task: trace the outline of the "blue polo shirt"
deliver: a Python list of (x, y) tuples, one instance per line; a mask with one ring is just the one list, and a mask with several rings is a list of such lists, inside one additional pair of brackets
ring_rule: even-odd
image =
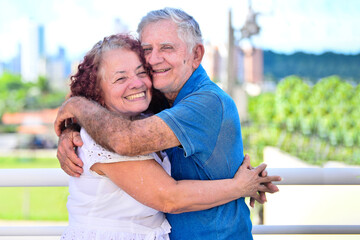
[[(177, 180), (191, 179), (196, 180), (211, 180), (232, 178), (241, 164), (244, 158), (240, 124), (237, 108), (232, 98), (210, 80), (202, 66), (200, 65), (185, 84), (179, 93), (172, 107), (157, 114), (173, 131), (181, 143), (180, 147), (171, 148), (166, 151), (171, 161), (172, 177)], [(227, 204), (206, 210), (179, 214), (167, 214), (167, 218), (172, 226), (171, 240), (222, 240), (226, 239), (230, 240), (239, 239), (244, 240), (253, 239), (251, 232), (252, 227), (249, 210), (243, 198), (227, 203)]]

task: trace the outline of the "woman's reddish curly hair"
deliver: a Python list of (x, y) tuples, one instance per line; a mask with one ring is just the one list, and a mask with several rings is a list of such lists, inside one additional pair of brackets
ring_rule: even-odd
[(110, 50), (122, 48), (123, 49), (127, 49), (134, 52), (138, 55), (141, 62), (144, 65), (150, 77), (150, 69), (145, 61), (144, 54), (139, 40), (130, 35), (126, 34), (116, 34), (107, 37), (95, 44), (91, 50), (85, 55), (83, 61), (79, 64), (78, 69), (76, 74), (70, 77), (71, 82), (70, 87), (71, 92), (70, 96), (82, 96), (90, 100), (96, 101), (101, 104), (103, 103), (102, 91), (100, 86), (101, 74), (99, 70), (102, 59), (104, 53)]
[[(75, 96), (82, 96), (90, 100), (96, 101), (104, 107), (103, 94), (100, 86), (101, 74), (99, 70), (103, 55), (107, 51), (120, 48), (127, 49), (136, 53), (152, 81), (151, 68), (146, 62), (140, 41), (134, 37), (128, 34), (115, 34), (107, 37), (95, 44), (91, 50), (85, 55), (83, 61), (79, 64), (78, 69), (76, 74), (70, 77), (70, 91), (71, 89), (70, 97)], [(157, 90), (153, 89), (153, 96), (148, 110), (153, 113), (156, 113), (168, 107), (167, 101), (163, 94)]]

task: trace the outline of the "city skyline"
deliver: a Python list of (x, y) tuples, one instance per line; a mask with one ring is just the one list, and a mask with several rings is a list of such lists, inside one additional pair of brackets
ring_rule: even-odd
[[(123, 4), (119, 1), (108, 0), (104, 1), (96, 0), (87, 1), (83, 0), (54, 0), (50, 1), (38, 0), (16, 0), (12, 1), (0, 0), (0, 61), (6, 61), (17, 55), (18, 46), (23, 35), (22, 28), (25, 22), (29, 19), (45, 27), (45, 47), (47, 55), (55, 55), (60, 47), (65, 47), (69, 58), (79, 58), (99, 40), (105, 36), (115, 32), (115, 21), (122, 26), (123, 30), (136, 31), (137, 24), (143, 15), (150, 10), (162, 8), (166, 6), (179, 7), (191, 14), (200, 24), (205, 42), (210, 42), (215, 45), (226, 44), (228, 33), (228, 13), (231, 8), (234, 28), (238, 30), (244, 23), (248, 9), (248, 1), (223, 0), (221, 4), (187, 0), (170, 2), (162, 0), (147, 1), (134, 4), (130, 2)], [(298, 51), (319, 54), (326, 51), (348, 54), (355, 54), (360, 52), (360, 32), (356, 27), (360, 25), (360, 1), (352, 0), (345, 1), (337, 0), (320, 0), (316, 1), (304, 0), (287, 1), (283, 0), (252, 0), (252, 6), (255, 11), (260, 13), (257, 19), (261, 29), (260, 34), (253, 38), (253, 44), (257, 47), (284, 53), (292, 53)]]

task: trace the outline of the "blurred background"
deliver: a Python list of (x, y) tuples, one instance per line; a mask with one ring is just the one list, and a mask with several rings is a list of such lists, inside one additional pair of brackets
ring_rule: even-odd
[[(245, 152), (250, 154), (254, 166), (266, 160), (269, 166), (303, 167), (305, 163), (307, 167), (358, 167), (360, 163), (360, 85), (360, 0), (291, 0), (251, 0), (193, 1), (189, 0), (175, 1), (154, 0), (150, 1), (76, 0), (0, 0), (0, 168), (59, 168), (56, 156), (57, 139), (52, 126), (58, 108), (65, 99), (68, 92), (69, 79), (84, 55), (94, 44), (105, 36), (119, 32), (130, 32), (135, 34), (138, 22), (148, 11), (168, 6), (182, 8), (199, 22), (203, 35), (206, 53), (202, 63), (211, 79), (231, 95), (237, 104), (241, 120)], [(66, 206), (67, 188), (56, 187), (48, 188), (6, 188), (0, 188), (0, 221), (32, 220), (67, 222)], [(275, 219), (266, 218), (266, 209), (258, 205), (252, 215), (255, 224), (278, 224)], [(349, 204), (353, 216), (360, 216), (359, 208), (355, 205)], [(347, 224), (360, 224), (360, 217)], [(323, 214), (324, 219), (329, 219), (329, 214)], [(305, 219), (305, 223), (318, 224)], [(285, 154), (289, 159), (277, 153)], [(317, 239), (335, 239), (330, 237)]]

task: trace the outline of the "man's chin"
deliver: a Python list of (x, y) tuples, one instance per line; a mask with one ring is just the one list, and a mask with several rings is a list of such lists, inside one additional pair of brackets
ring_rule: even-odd
[(165, 90), (166, 86), (166, 83), (160, 80), (156, 81), (155, 79), (153, 82), (153, 87), (158, 90), (162, 92), (164, 92), (161, 90)]

